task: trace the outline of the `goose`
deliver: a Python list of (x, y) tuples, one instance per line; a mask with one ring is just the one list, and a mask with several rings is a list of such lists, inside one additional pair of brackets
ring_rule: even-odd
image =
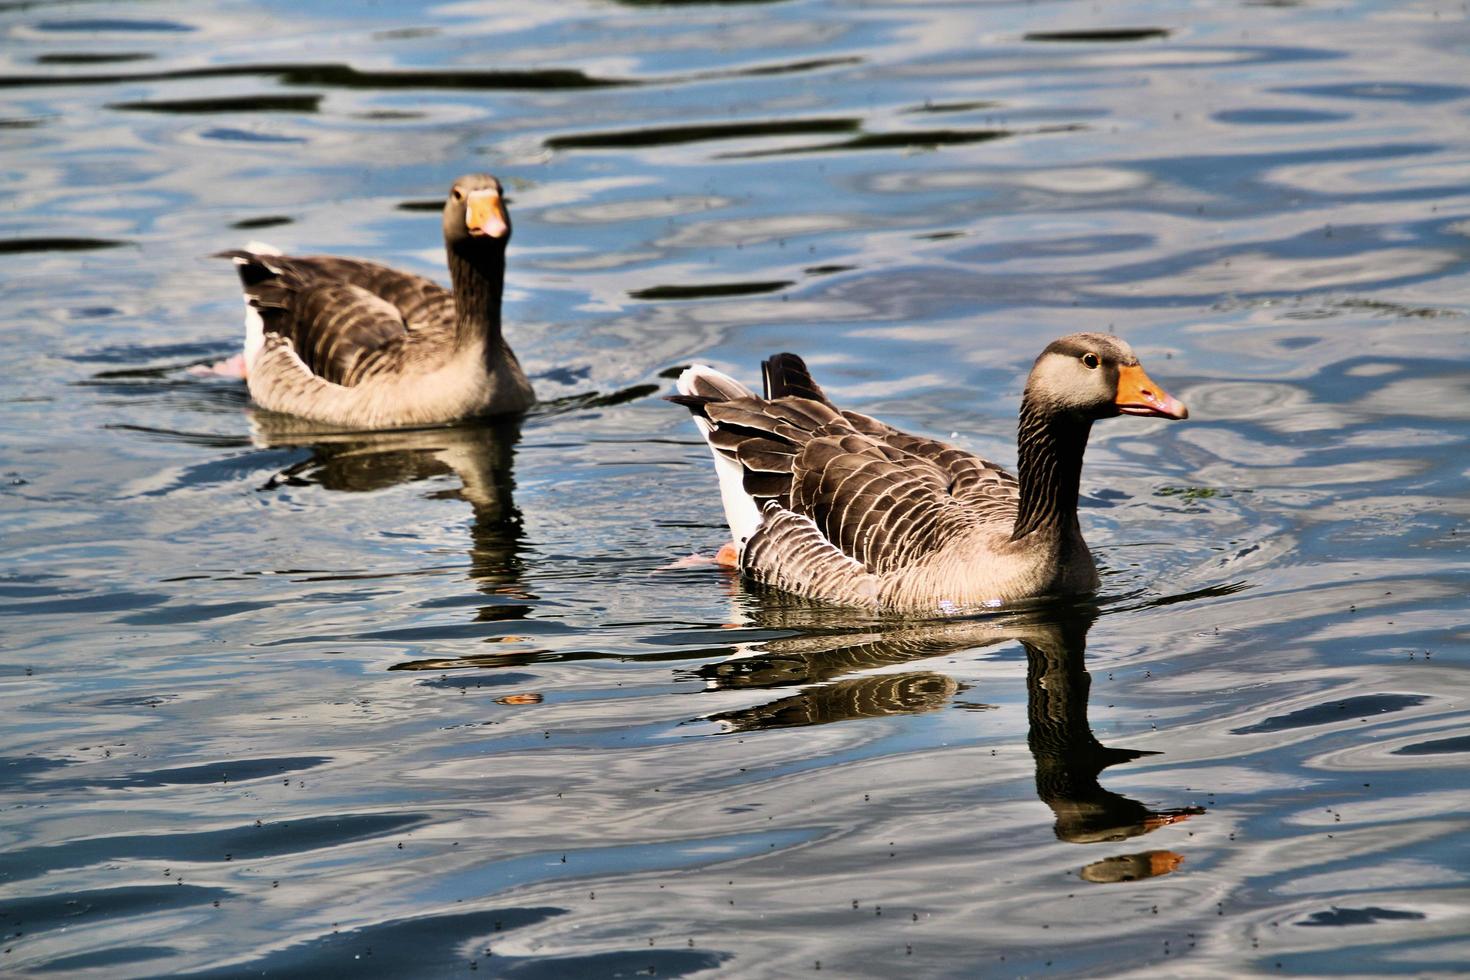
[(443, 211), (443, 232), (453, 292), (425, 278), (367, 261), (327, 256), (289, 256), (258, 242), (217, 255), (235, 261), (247, 303), (243, 370), (252, 398), (263, 408), (345, 428), (374, 429), (444, 423), (471, 417), (522, 412), (535, 401), (531, 385), (501, 332), (501, 305), (506, 249), (512, 227), (498, 179), (478, 173), (459, 178), (450, 189)]
[(1036, 360), (1024, 388), (1019, 420), (1017, 473), (943, 442), (902, 432), (868, 416), (834, 407), (796, 354), (780, 353), (763, 362), (764, 397), (709, 366), (693, 365), (681, 373), (671, 400), (688, 408), (714, 457), (725, 514), (734, 540), (719, 556), (754, 581), (824, 603), (903, 613), (954, 611), (1035, 597), (1083, 594), (1097, 589), (1099, 574), (1078, 526), (1077, 503), (1084, 450), (1093, 421), (1123, 415), (1185, 420), (1189, 410), (1150, 379), (1127, 342), (1105, 333), (1077, 333), (1051, 342)]

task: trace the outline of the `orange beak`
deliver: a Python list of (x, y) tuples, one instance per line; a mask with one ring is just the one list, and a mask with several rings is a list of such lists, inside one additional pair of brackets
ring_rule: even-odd
[(466, 210), (466, 225), (471, 235), (495, 238), (502, 238), (508, 233), (509, 227), (500, 192), (494, 188), (470, 192), (468, 196)]
[(1136, 364), (1121, 366), (1115, 404), (1121, 414), (1167, 418), (1175, 420), (1187, 419), (1189, 414), (1187, 407), (1183, 403), (1171, 396), (1149, 378), (1141, 366)]

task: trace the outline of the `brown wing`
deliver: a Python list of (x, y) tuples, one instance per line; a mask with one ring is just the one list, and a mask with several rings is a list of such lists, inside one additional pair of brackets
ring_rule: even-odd
[(941, 547), (948, 539), (975, 526), (975, 515), (949, 491), (946, 474), (929, 459), (903, 451), (864, 434), (851, 432), (841, 435), (826, 435), (808, 442), (794, 463), (790, 510), (809, 517), (842, 553), (850, 556), (874, 573), (882, 574), (907, 566)]
[[(948, 490), (952, 496), (977, 508), (985, 521), (1014, 519), (1019, 490), (1017, 480), (997, 464), (969, 452), (928, 437), (909, 435), (863, 413), (840, 411), (841, 416), (857, 431), (872, 437), (889, 447), (927, 459), (948, 475)], [(791, 396), (817, 401), (835, 409), (800, 357), (782, 352), (762, 362), (766, 399), (775, 399)]]
[(797, 356), (783, 353), (763, 363), (768, 398), (713, 390), (675, 398), (712, 428), (706, 437), (716, 452), (741, 464), (743, 487), (761, 509), (763, 525), (746, 546), (744, 564), (764, 580), (799, 594), (829, 594), (813, 585), (817, 579), (856, 575), (844, 588), (866, 590), (861, 576), (883, 575), (924, 558), (954, 536), (982, 524), (1014, 522), (1016, 489), (1015, 479), (980, 457), (937, 441), (900, 432), (865, 415), (835, 409)]
[(410, 339), (453, 329), (453, 295), (428, 279), (367, 262), (329, 257), (289, 257), (236, 251), (221, 254), (236, 259), (247, 301), (261, 316), (265, 333), (286, 340), (309, 371), (327, 381), (350, 387), (369, 374), (388, 351)]
[(931, 438), (907, 434), (868, 416), (853, 412), (842, 412), (843, 416), (857, 429), (900, 451), (928, 459), (947, 475), (950, 494), (971, 508), (979, 519), (986, 523), (1014, 522), (1019, 498), (1019, 485), (1017, 479), (998, 464), (970, 452)]
[(750, 397), (702, 405), (703, 415), (714, 425), (708, 439), (717, 450), (740, 461), (745, 489), (763, 507), (762, 518), (769, 524), (772, 504), (806, 520), (838, 552), (871, 573), (882, 574), (919, 559), (955, 533), (974, 525), (977, 515), (950, 491), (952, 476), (932, 459), (907, 451), (856, 430), (848, 419), (821, 402), (789, 397), (771, 401)]

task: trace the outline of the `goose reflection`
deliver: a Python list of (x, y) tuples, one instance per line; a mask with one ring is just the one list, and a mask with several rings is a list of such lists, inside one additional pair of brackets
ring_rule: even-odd
[(454, 476), (459, 485), (429, 494), (430, 499), (456, 498), (465, 501), (471, 509), (468, 575), (480, 592), (498, 600), (479, 609), (480, 620), (519, 619), (528, 614), (530, 596), (523, 583), (523, 562), (520, 556), (523, 534), (521, 516), (514, 503), (512, 465), (521, 422), (517, 417), (487, 419), (443, 427), (374, 431), (340, 431), (277, 413), (253, 411), (250, 418), (252, 442), (263, 448), (298, 447), (310, 450), (309, 456), (273, 476), (267, 486), (317, 486), (338, 492), (368, 492), (445, 476)]
[[(1198, 807), (1156, 809), (1102, 787), (1098, 778), (1106, 768), (1158, 753), (1102, 745), (1092, 732), (1087, 715), (1091, 678), (1084, 665), (1086, 636), (1098, 613), (1093, 607), (1041, 610), (1001, 620), (973, 620), (873, 629), (867, 632), (813, 633), (765, 641), (746, 655), (702, 666), (695, 672), (713, 689), (799, 689), (761, 705), (706, 716), (738, 733), (937, 710), (947, 705), (966, 687), (937, 670), (918, 670), (853, 677), (854, 673), (1010, 642), (1020, 642), (1027, 657), (1028, 743), (1036, 764), (1036, 795), (1053, 811), (1057, 838), (1079, 844), (1119, 843), (1204, 812)], [(1081, 877), (1092, 882), (1118, 882), (1153, 877), (1175, 871), (1184, 858), (1173, 851), (1157, 850), (1105, 858), (1083, 867)], [(766, 609), (759, 624), (766, 628), (813, 627), (809, 611), (778, 606)], [(969, 702), (968, 708), (990, 707)]]

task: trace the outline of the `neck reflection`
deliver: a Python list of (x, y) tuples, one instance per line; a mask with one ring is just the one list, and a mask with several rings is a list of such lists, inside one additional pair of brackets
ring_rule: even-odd
[[(1102, 745), (1092, 732), (1087, 715), (1091, 678), (1085, 667), (1086, 638), (1098, 612), (1094, 608), (1042, 609), (1002, 619), (953, 621), (896, 627), (875, 623), (869, 631), (814, 631), (841, 620), (814, 608), (775, 601), (764, 606), (758, 622), (762, 628), (800, 628), (810, 632), (762, 642), (743, 655), (703, 665), (693, 672), (710, 690), (766, 689), (781, 695), (759, 705), (710, 714), (706, 718), (738, 733), (824, 724), (938, 710), (949, 705), (977, 710), (992, 707), (973, 701), (954, 701), (967, 687), (939, 670), (925, 669), (853, 676), (858, 673), (1018, 641), (1026, 654), (1028, 745), (1034, 758), (1036, 794), (1053, 812), (1056, 838), (1076, 844), (1117, 844), (1205, 812), (1200, 807), (1156, 808), (1104, 788), (1098, 778), (1107, 768), (1159, 753)], [(1166, 849), (1106, 857), (1082, 868), (1080, 877), (1093, 882), (1129, 881), (1170, 873), (1180, 867), (1182, 856)]]
[[(488, 419), (440, 427), (363, 432), (334, 430), (288, 416), (258, 411), (251, 414), (252, 440), (260, 447), (301, 447), (311, 454), (276, 474), (266, 486), (315, 486), (335, 492), (370, 493), (409, 483), (451, 477), (444, 488), (427, 493), (429, 499), (458, 499), (470, 505), (468, 578), (488, 601), (475, 609), (477, 622), (524, 619), (531, 611), (531, 598), (524, 581), (522, 519), (514, 501), (513, 459), (520, 432), (519, 417)], [(496, 655), (470, 655), (460, 658), (413, 661), (395, 665), (393, 669), (444, 669), (454, 666), (486, 666)]]

